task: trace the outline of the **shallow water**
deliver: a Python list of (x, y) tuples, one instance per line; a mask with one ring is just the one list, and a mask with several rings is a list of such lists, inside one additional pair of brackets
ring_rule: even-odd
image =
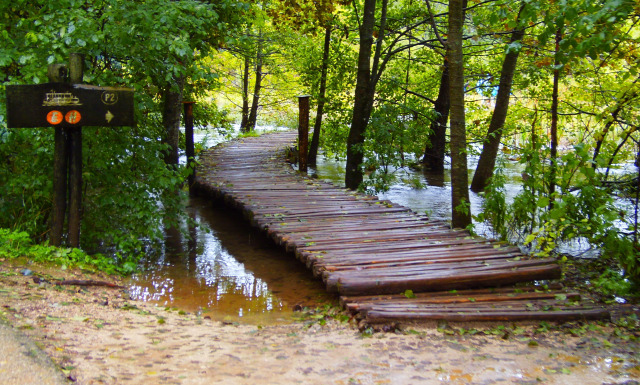
[(152, 302), (161, 306), (175, 308), (188, 312), (197, 312), (215, 319), (265, 324), (290, 320), (294, 307), (316, 306), (334, 301), (334, 297), (327, 294), (322, 284), (293, 256), (284, 252), (261, 234), (251, 228), (237, 211), (213, 206), (209, 201), (199, 198), (191, 198), (187, 213), (199, 225), (188, 230), (192, 239), (188, 239), (175, 230), (167, 231), (164, 249), (155, 257), (149, 257), (142, 262), (142, 271), (132, 277), (128, 285), (130, 294), (134, 299)]

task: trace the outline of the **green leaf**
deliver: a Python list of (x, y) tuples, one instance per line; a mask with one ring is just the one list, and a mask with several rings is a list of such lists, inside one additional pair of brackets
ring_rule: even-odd
[(537, 207), (539, 208), (543, 208), (548, 206), (550, 202), (549, 198), (544, 196), (543, 196), (539, 198), (537, 202)]
[(534, 234), (528, 234), (524, 241), (525, 246), (526, 245), (531, 243), (536, 239), (536, 235)]

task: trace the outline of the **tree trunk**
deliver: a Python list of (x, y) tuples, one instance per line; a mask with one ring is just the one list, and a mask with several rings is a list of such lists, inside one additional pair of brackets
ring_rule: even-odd
[(361, 168), (364, 158), (364, 151), (365, 133), (373, 108), (376, 84), (380, 77), (384, 64), (380, 65), (380, 59), (382, 54), (385, 29), (388, 0), (382, 0), (381, 12), (375, 54), (370, 65), (373, 40), (373, 34), (375, 26), (375, 14), (376, 0), (365, 0), (362, 23), (360, 29), (360, 42), (354, 106), (351, 126), (347, 142), (347, 156), (345, 182), (346, 188), (357, 189), (363, 180), (363, 172)]
[(244, 69), (242, 81), (242, 114), (240, 128), (242, 132), (246, 132), (246, 129), (249, 116), (249, 99), (248, 95), (249, 83), (249, 72), (251, 61), (249, 57), (245, 55), (244, 60)]
[(180, 125), (181, 119), (184, 81), (184, 77), (176, 78), (173, 86), (170, 85), (165, 88), (164, 94), (163, 117), (163, 124), (165, 131), (165, 143), (169, 145), (169, 149), (166, 150), (164, 160), (167, 165), (177, 165), (178, 163)]
[(256, 125), (259, 102), (261, 87), (261, 83), (263, 78), (262, 69), (263, 64), (262, 59), (262, 42), (261, 37), (259, 37), (260, 41), (259, 40), (256, 58), (256, 62), (255, 83), (251, 107), (245, 130), (245, 132), (249, 132), (254, 130)]
[[(597, 168), (597, 159), (599, 155), (606, 136), (609, 132), (611, 128), (617, 120), (620, 113), (627, 104), (632, 103), (637, 96), (637, 91), (627, 90), (620, 98), (616, 100), (617, 105), (615, 109), (611, 112), (611, 116), (610, 120), (606, 124), (602, 131), (596, 135), (596, 144), (592, 158), (593, 162), (592, 164), (593, 168)], [(635, 84), (640, 78), (636, 78), (633, 83)]]
[(353, 113), (349, 135), (347, 141), (347, 154), (345, 184), (347, 188), (356, 190), (363, 181), (363, 174), (361, 167), (364, 157), (363, 151), (364, 135), (367, 126), (371, 111), (368, 107), (369, 103), (369, 98), (373, 98), (373, 92), (371, 89), (371, 73), (370, 64), (373, 41), (373, 32), (375, 24), (375, 14), (376, 0), (365, 0), (362, 23), (359, 31), (360, 39), (357, 75)]
[(562, 30), (562, 26), (557, 30), (555, 39), (556, 41), (553, 77), (553, 89), (552, 93), (550, 143), (550, 169), (549, 192), (549, 209), (552, 209), (554, 205), (556, 184), (557, 160), (557, 154), (558, 138), (557, 134), (558, 116), (559, 81), (560, 73), (559, 48), (563, 33)]
[[(480, 192), (484, 190), (493, 174), (504, 125), (508, 112), (511, 89), (514, 75), (520, 50), (511, 49), (505, 56), (502, 67), (498, 90), (494, 110), (478, 163), (471, 185), (471, 190), (475, 192)], [(510, 43), (520, 41), (524, 35), (524, 29), (520, 28), (512, 31)]]
[(449, 29), (447, 45), (447, 55), (450, 65), (450, 90), (451, 106), (450, 110), (451, 116), (451, 139), (450, 143), (452, 164), (451, 169), (452, 221), (452, 228), (465, 228), (472, 223), (469, 202), (466, 145), (465, 112), (464, 107), (464, 73), (462, 43), (462, 39), (464, 16), (464, 0), (449, 0)]
[(446, 142), (446, 130), (449, 117), (450, 104), (449, 85), (449, 64), (445, 57), (442, 72), (438, 96), (434, 104), (434, 109), (436, 113), (436, 117), (431, 123), (430, 127), (429, 142), (426, 147), (423, 159), (423, 163), (428, 170), (435, 172), (444, 173), (444, 162)]
[(316, 166), (317, 157), (323, 113), (325, 103), (328, 62), (330, 50), (331, 32), (332, 28), (331, 24), (325, 28), (325, 34), (322, 64), (320, 85), (317, 110), (312, 139), (309, 148), (308, 161), (308, 165), (314, 167)]

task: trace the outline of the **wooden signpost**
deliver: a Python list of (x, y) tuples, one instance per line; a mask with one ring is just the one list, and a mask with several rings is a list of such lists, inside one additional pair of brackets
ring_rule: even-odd
[(102, 87), (81, 84), (83, 76), (83, 57), (79, 54), (71, 54), (69, 65), (59, 64), (50, 65), (48, 69), (49, 83), (34, 85), (6, 85), (7, 107), (7, 128), (55, 127), (55, 135), (53, 197), (53, 206), (50, 242), (57, 247), (62, 243), (65, 215), (68, 206), (68, 243), (73, 247), (79, 247), (82, 192), (82, 145), (81, 126), (134, 126), (134, 114), (133, 90), (128, 88)]
[(133, 90), (129, 89), (109, 87), (100, 87), (81, 84), (74, 84), (53, 82), (35, 85), (7, 85), (7, 121), (8, 127), (19, 128), (57, 126), (64, 127), (95, 126), (130, 126), (134, 124), (133, 115)]

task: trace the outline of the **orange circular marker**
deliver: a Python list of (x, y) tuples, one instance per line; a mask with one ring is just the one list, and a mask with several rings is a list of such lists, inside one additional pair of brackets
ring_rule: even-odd
[(59, 111), (55, 110), (51, 110), (47, 115), (47, 122), (53, 125), (56, 125), (62, 122), (63, 118), (63, 114)]
[(70, 124), (76, 124), (80, 122), (81, 118), (81, 113), (76, 110), (72, 110), (68, 112), (67, 112), (65, 116), (65, 121)]

